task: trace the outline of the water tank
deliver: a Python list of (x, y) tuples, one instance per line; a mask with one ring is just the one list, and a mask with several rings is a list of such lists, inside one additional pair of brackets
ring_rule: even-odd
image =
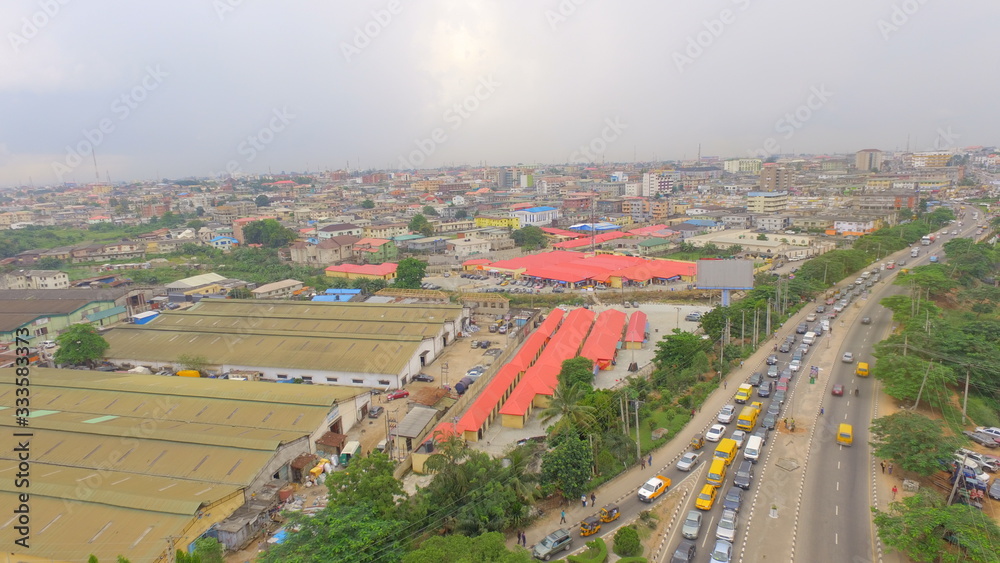
[(467, 389), (472, 385), (473, 381), (470, 377), (463, 377), (460, 381), (455, 384), (455, 388), (456, 392), (460, 395), (464, 394)]

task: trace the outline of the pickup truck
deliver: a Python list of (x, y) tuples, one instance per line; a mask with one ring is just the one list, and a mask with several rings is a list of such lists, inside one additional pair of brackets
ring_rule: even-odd
[(643, 486), (638, 489), (638, 500), (649, 503), (659, 497), (668, 489), (671, 484), (671, 480), (666, 476), (658, 475), (645, 482)]

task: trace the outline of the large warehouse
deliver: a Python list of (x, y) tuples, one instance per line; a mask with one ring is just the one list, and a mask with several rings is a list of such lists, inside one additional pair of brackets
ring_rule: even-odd
[(0, 369), (0, 407), (11, 413), (1, 419), (9, 437), (30, 432), (30, 437), (11, 438), (28, 442), (30, 485), (18, 488), (13, 477), (19, 462), (14, 442), (0, 453), (8, 478), (0, 479), (0, 501), (12, 510), (22, 502), (17, 495), (28, 493), (30, 547), (15, 553), (16, 523), (10, 515), (0, 521), (0, 541), (14, 561), (83, 562), (93, 553), (102, 561), (115, 561), (120, 554), (137, 563), (167, 561), (167, 539), (172, 537), (175, 548), (185, 549), (202, 534), (216, 535), (226, 544), (236, 547), (259, 531), (278, 502), (278, 489), (295, 477), (296, 461), (315, 451), (315, 442), (323, 435), (354, 424), (355, 403), (368, 399), (347, 388), (34, 368), (30, 368), (31, 412), (26, 427), (15, 426), (13, 411), (16, 393), (14, 369)]
[(302, 380), (307, 383), (330, 384), (375, 388), (400, 388), (443, 352), (444, 347), (454, 342), (468, 317), (468, 311), (458, 304), (399, 304), (221, 300), (203, 300), (187, 310), (166, 312), (148, 324), (122, 326), (105, 335), (111, 347), (104, 356), (114, 363), (146, 366), (155, 370), (167, 366), (180, 370), (182, 356), (200, 356), (207, 361), (209, 371), (220, 373), (235, 371), (259, 373), (261, 379), (276, 381)]

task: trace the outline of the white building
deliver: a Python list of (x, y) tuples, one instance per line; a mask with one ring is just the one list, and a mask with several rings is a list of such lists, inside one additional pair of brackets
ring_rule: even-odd
[(263, 285), (251, 291), (255, 299), (282, 299), (292, 297), (294, 292), (303, 288), (304, 286), (303, 282), (292, 279), (290, 279)]
[(492, 245), (491, 240), (476, 238), (469, 238), (465, 239), (457, 239), (448, 241), (447, 248), (449, 252), (454, 252), (455, 256), (461, 258), (479, 254), (486, 254), (490, 252)]
[(552, 207), (543, 206), (517, 210), (510, 212), (510, 216), (518, 218), (522, 227), (530, 225), (539, 226), (547, 226), (559, 218), (559, 209)]
[(741, 158), (724, 161), (724, 171), (728, 173), (739, 174), (759, 174), (762, 167), (762, 160), (760, 159)]

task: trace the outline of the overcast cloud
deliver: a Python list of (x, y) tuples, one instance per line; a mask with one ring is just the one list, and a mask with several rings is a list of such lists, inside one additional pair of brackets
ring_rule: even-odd
[(911, 150), (994, 144), (1000, 114), (994, 109), (1000, 54), (995, 27), (1000, 18), (1000, 5), (994, 0), (843, 0), (835, 3), (794, 0), (716, 0), (693, 2), (583, 0), (409, 1), (323, 1), (175, 0), (159, 3), (100, 0), (43, 0), (0, 4), (0, 109), (0, 185), (95, 181), (90, 146), (94, 145), (102, 181), (203, 176), (232, 169), (247, 172), (372, 168), (434, 167), (455, 164), (561, 163), (572, 160), (641, 161), (694, 158), (700, 142), (703, 155), (742, 156), (752, 153), (833, 153), (869, 148), (904, 149), (909, 135)]

